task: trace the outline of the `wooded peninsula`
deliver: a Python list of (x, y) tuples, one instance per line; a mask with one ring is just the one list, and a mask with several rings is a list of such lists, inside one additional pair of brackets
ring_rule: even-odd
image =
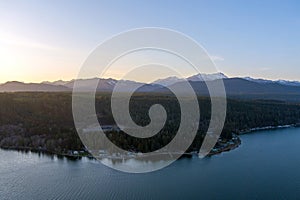
[[(74, 151), (81, 155), (87, 155), (88, 153), (81, 141), (76, 131), (73, 120), (72, 111), (72, 92), (19, 92), (17, 93), (0, 93), (0, 147), (7, 149), (28, 150), (58, 154), (59, 155), (72, 155)], [(259, 127), (274, 127), (293, 124), (296, 125), (300, 123), (300, 104), (293, 102), (263, 100), (227, 99), (227, 114), (224, 128), (220, 138), (216, 146), (216, 151), (226, 144), (234, 142), (239, 143), (238, 134), (253, 130)], [(148, 139), (135, 138), (121, 131), (112, 130), (106, 132), (106, 136), (114, 143), (123, 149), (134, 152), (152, 152), (164, 146), (170, 142), (176, 134), (180, 123), (180, 106), (175, 96), (160, 94), (152, 94), (136, 93), (131, 97), (130, 106), (130, 113), (134, 121), (140, 126), (144, 126), (150, 123), (148, 112), (151, 105), (160, 104), (164, 107), (168, 115), (166, 123), (163, 129), (156, 135)], [(211, 112), (211, 103), (210, 98), (198, 96), (198, 100), (201, 113), (198, 132), (192, 144), (186, 152), (197, 152), (201, 146), (203, 140), (209, 125)], [(99, 120), (101, 125), (113, 125), (115, 124), (111, 111), (110, 101), (111, 93), (98, 93), (96, 96), (96, 102), (95, 106)]]

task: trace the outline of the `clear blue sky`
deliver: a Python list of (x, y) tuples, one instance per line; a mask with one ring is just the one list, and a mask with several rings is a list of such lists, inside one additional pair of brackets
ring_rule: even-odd
[(249, 1), (227, 0), (213, 0), (209, 1), (193, 0), (186, 1), (180, 0), (151, 0), (89, 1), (77, 0), (73, 1), (51, 0), (30, 0), (26, 1), (20, 0), (0, 0), (0, 82), (15, 80), (30, 82), (38, 82), (44, 80), (71, 79), (75, 77), (81, 65), (90, 52), (100, 43), (110, 36), (129, 29), (141, 27), (164, 27), (174, 29), (189, 35), (202, 44), (215, 59), (218, 69), (230, 76), (248, 76), (272, 79), (281, 79), (300, 80), (300, 1), (253, 0)]

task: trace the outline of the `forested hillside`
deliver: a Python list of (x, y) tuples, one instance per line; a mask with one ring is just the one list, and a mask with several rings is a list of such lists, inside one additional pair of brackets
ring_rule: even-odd
[[(44, 151), (60, 154), (64, 154), (71, 150), (83, 150), (83, 146), (76, 132), (73, 121), (71, 101), (72, 101), (72, 93), (35, 93), (0, 93), (0, 147), (4, 148), (25, 149)], [(272, 101), (254, 100), (250, 101), (236, 100), (228, 100), (226, 121), (222, 136), (223, 139), (231, 139), (233, 133), (238, 133), (243, 130), (247, 130), (251, 128), (269, 126), (274, 126), (290, 124), (296, 124), (300, 122), (300, 105), (296, 103), (287, 103), (279, 101)], [(158, 95), (149, 94), (137, 94), (132, 97), (130, 105), (131, 116), (136, 123), (140, 125), (145, 125), (149, 123), (148, 110), (151, 105), (159, 103), (165, 107), (168, 114), (167, 123), (161, 132), (154, 137), (149, 139), (141, 139), (133, 138), (121, 132), (110, 132), (106, 135), (114, 142), (126, 150), (146, 152), (155, 150), (171, 141), (178, 128), (180, 120), (180, 108), (175, 97), (167, 95)], [(210, 118), (210, 99), (205, 97), (199, 97), (199, 103), (201, 111), (201, 118), (198, 134), (190, 150), (195, 150), (200, 147), (204, 134), (207, 130)], [(96, 107), (101, 125), (112, 125), (114, 121), (111, 114), (110, 105), (110, 93), (98, 93), (96, 100)]]

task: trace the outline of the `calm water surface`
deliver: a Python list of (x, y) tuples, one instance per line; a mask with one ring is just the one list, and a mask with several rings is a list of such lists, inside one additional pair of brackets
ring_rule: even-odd
[(300, 127), (268, 131), (263, 131), (241, 136), (242, 144), (238, 149), (215, 156), (201, 160), (195, 157), (190, 159), (181, 159), (165, 169), (156, 172), (145, 174), (128, 174), (116, 171), (106, 167), (96, 161), (85, 159), (75, 161), (31, 153), (25, 153), (0, 150), (0, 199), (97, 199), (238, 199), (297, 199), (300, 195)]

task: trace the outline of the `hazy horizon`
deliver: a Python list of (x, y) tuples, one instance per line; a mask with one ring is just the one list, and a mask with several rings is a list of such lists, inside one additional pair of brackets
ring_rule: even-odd
[[(129, 79), (124, 79), (109, 77), (102, 77), (96, 76), (94, 77), (86, 78), (86, 80), (93, 79), (98, 79), (96, 78), (103, 79), (107, 79), (122, 80), (126, 80), (138, 82), (145, 83), (152, 83), (159, 80), (164, 79), (166, 79), (175, 76), (163, 76), (164, 77), (154, 79), (150, 81), (141, 81)], [(3, 84), (10, 82), (18, 82), (27, 84), (28, 83), (35, 83), (39, 84), (44, 83), (50, 83), (62, 81), (63, 82), (67, 82), (71, 81), (76, 80), (76, 77), (75, 77), (71, 79), (64, 79), (66, 80), (61, 79), (55, 80), (45, 80), (38, 82), (28, 82), (20, 80), (11, 80), (4, 82), (0, 82), (0, 85)], [(226, 76), (229, 78), (247, 78), (260, 79), (274, 81), (279, 81), (281, 80), (294, 82), (292, 81), (299, 81), (297, 80), (279, 79), (266, 79), (262, 77), (257, 77), (243, 76), (237, 76), (231, 77), (226, 74), (227, 73), (220, 72), (216, 72)], [(195, 74), (188, 76), (182, 78), (188, 78), (198, 74)], [(212, 75), (210, 74), (205, 74), (207, 75)], [(176, 76), (174, 77), (181, 78)], [(206, 73), (202, 73), (204, 74)]]
[[(114, 35), (127, 30), (143, 27), (163, 27), (179, 31), (193, 38), (206, 49), (215, 63), (218, 70), (231, 77), (243, 77), (250, 76), (255, 78), (295, 80), (299, 81), (300, 70), (299, 63), (300, 42), (298, 38), (300, 34), (300, 14), (297, 9), (300, 5), (299, 1), (255, 1), (245, 7), (243, 2), (233, 1), (192, 1), (184, 3), (180, 1), (165, 1), (158, 4), (153, 4), (149, 2), (131, 1), (131, 3), (120, 1), (91, 1), (87, 3), (80, 1), (61, 1), (54, 6), (53, 1), (39, 1), (33, 0), (25, 1), (0, 1), (0, 64), (1, 68), (0, 83), (4, 83), (8, 81), (37, 82), (75, 79), (80, 68), (92, 50), (102, 42)], [(118, 79), (123, 71), (117, 71), (110, 77)]]

